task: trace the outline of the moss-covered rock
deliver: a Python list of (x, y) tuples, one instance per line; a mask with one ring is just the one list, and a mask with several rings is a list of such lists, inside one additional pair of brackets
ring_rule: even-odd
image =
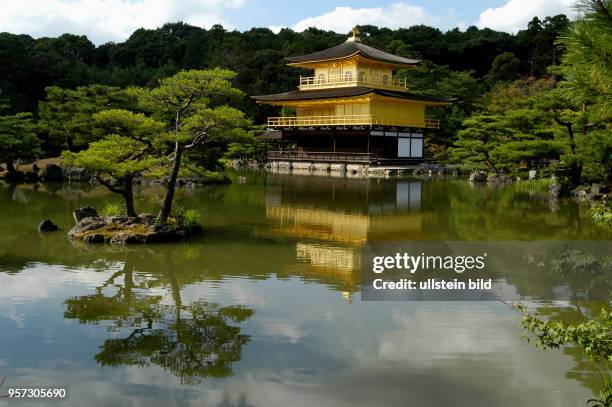
[(176, 242), (199, 233), (202, 227), (191, 227), (187, 228), (173, 220), (163, 224), (156, 223), (154, 216), (147, 214), (142, 214), (138, 217), (116, 216), (103, 217), (95, 216), (81, 218), (78, 222), (68, 233), (68, 237), (72, 240), (90, 243), (133, 244)]

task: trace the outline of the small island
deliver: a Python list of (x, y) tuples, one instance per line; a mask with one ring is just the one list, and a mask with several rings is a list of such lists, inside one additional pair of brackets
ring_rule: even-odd
[(153, 214), (143, 213), (137, 216), (100, 216), (93, 207), (83, 207), (75, 210), (73, 214), (76, 224), (68, 233), (68, 237), (72, 240), (90, 243), (130, 244), (141, 243), (172, 243), (200, 233), (202, 229), (200, 225), (192, 219), (183, 215), (172, 218), (163, 223), (159, 223)]

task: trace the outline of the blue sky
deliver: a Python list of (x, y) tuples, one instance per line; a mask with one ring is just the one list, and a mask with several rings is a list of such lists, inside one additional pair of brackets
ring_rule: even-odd
[(405, 27), (417, 24), (426, 24), (446, 30), (456, 27), (464, 29), (471, 25), (509, 32), (515, 32), (524, 27), (533, 16), (544, 17), (561, 13), (572, 14), (571, 7), (574, 0), (468, 0), (458, 1), (394, 0), (336, 2), (317, 0), (298, 1), (294, 0), (277, 1), (267, 0), (0, 0), (2, 11), (0, 15), (0, 31), (29, 34), (35, 37), (58, 35), (65, 32), (87, 35), (94, 43), (99, 44), (109, 41), (124, 41), (137, 27), (156, 28), (166, 22), (182, 21), (207, 28), (215, 24), (221, 24), (230, 29), (246, 30), (252, 27), (269, 27), (275, 31), (285, 26), (301, 32), (311, 26), (345, 33), (355, 24), (370, 24), (392, 28)]
[[(254, 26), (277, 26), (286, 25), (291, 26), (307, 17), (321, 15), (338, 7), (349, 6), (354, 9), (378, 7), (385, 8), (400, 1), (370, 1), (356, 0), (349, 2), (334, 2), (319, 0), (310, 0), (303, 2), (302, 6), (296, 7), (297, 2), (293, 0), (288, 1), (254, 0), (249, 2), (249, 7), (235, 10), (227, 14), (240, 30)], [(419, 6), (433, 14), (442, 16), (447, 15), (450, 9), (460, 20), (472, 23), (478, 21), (480, 12), (488, 8), (501, 6), (506, 2), (502, 0), (476, 0), (452, 1), (448, 0), (436, 1), (417, 0), (403, 3)]]

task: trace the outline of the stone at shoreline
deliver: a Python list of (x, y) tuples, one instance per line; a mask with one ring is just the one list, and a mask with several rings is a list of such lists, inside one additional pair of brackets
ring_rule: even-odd
[(605, 196), (606, 186), (602, 184), (594, 183), (590, 186), (582, 185), (577, 187), (571, 191), (572, 195), (579, 200), (596, 200), (603, 199)]
[(582, 199), (586, 199), (588, 195), (588, 187), (584, 186), (579, 186), (573, 190), (572, 191), (572, 195), (577, 198)]
[(472, 183), (479, 182), (486, 182), (487, 180), (487, 174), (483, 171), (475, 171), (470, 174), (469, 178), (469, 182), (474, 182)]
[(82, 219), (87, 218), (95, 218), (99, 217), (97, 212), (93, 207), (89, 206), (83, 206), (85, 207), (78, 208), (73, 211), (73, 217), (76, 223), (78, 224)]
[(83, 168), (73, 167), (65, 167), (62, 174), (64, 178), (70, 181), (83, 182), (88, 182), (92, 180), (92, 175), (88, 171)]
[(104, 235), (98, 233), (94, 233), (94, 234), (87, 235), (83, 237), (82, 241), (85, 243), (104, 243), (105, 239)]
[(486, 178), (487, 182), (492, 183), (508, 183), (512, 181), (510, 177), (508, 175), (502, 174), (491, 174)]
[(41, 180), (45, 182), (54, 182), (63, 180), (63, 175), (62, 168), (55, 164), (47, 164), (45, 167), (41, 176)]
[(46, 232), (58, 230), (58, 226), (55, 224), (49, 219), (44, 219), (46, 220), (41, 221), (38, 226), (38, 231), (42, 232)]
[(559, 183), (554, 182), (549, 185), (548, 196), (550, 201), (551, 200), (558, 200), (560, 196), (562, 187)]
[(528, 179), (531, 180), (536, 179), (537, 173), (537, 171), (535, 170), (529, 170), (528, 175)]

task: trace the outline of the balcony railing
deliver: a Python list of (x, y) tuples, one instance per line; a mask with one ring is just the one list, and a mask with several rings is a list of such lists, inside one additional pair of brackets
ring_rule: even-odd
[(360, 86), (388, 89), (391, 90), (407, 90), (407, 83), (405, 78), (401, 79), (393, 77), (373, 77), (365, 75), (359, 77), (344, 74), (346, 75), (331, 76), (305, 77), (300, 76), (299, 90), (315, 89)]
[(282, 159), (294, 161), (330, 162), (361, 163), (370, 163), (375, 158), (375, 154), (367, 153), (339, 152), (315, 152), (293, 151), (268, 151), (267, 156), (268, 160), (278, 160)]
[(288, 116), (282, 117), (268, 117), (268, 127), (299, 127), (322, 126), (367, 125), (402, 126), (403, 127), (432, 128), (436, 129), (440, 127), (440, 122), (436, 119), (424, 119), (423, 121), (379, 118), (368, 115), (344, 115), (340, 116), (308, 116), (292, 117)]

